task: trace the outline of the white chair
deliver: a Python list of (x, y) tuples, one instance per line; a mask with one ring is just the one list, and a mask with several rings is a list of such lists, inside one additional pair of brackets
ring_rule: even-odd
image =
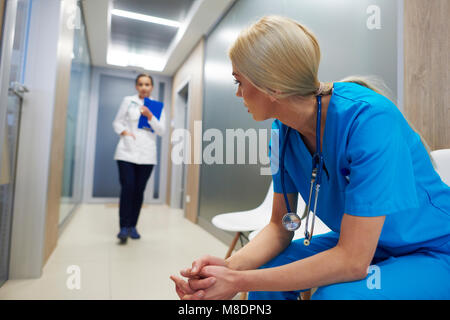
[(226, 255), (225, 259), (231, 256), (238, 240), (243, 236), (243, 232), (246, 232), (260, 229), (269, 223), (272, 211), (273, 193), (273, 182), (269, 185), (269, 189), (263, 202), (256, 208), (251, 210), (227, 213), (216, 215), (212, 220), (212, 224), (216, 227), (225, 231), (236, 232), (236, 234), (232, 242)]
[(443, 182), (450, 186), (450, 149), (442, 149), (440, 150), (436, 150), (431, 152), (431, 155), (434, 161), (436, 166), (436, 170), (440, 176)]

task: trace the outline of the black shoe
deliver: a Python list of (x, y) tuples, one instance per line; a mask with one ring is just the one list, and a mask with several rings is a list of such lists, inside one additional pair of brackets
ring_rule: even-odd
[(131, 227), (130, 229), (129, 227), (129, 234), (132, 239), (140, 239), (140, 236), (135, 227)]
[(123, 244), (127, 242), (127, 237), (128, 239), (129, 233), (128, 228), (124, 227), (123, 226), (120, 230), (119, 234), (117, 236), (119, 239), (121, 244)]

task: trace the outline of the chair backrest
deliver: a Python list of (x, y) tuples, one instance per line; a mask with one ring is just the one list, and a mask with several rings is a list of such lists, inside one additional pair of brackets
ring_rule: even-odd
[(263, 208), (267, 210), (271, 210), (273, 201), (273, 193), (274, 195), (273, 188), (273, 181), (272, 181), (267, 192), (263, 202), (261, 204), (258, 208), (262, 209)]
[[(274, 195), (273, 186), (273, 180), (270, 185), (267, 193), (265, 198), (263, 202), (258, 208), (261, 209), (263, 208), (271, 213), (273, 202), (273, 193)], [(304, 209), (306, 205), (302, 198), (300, 194), (298, 194), (297, 212), (299, 215), (303, 214)]]
[(435, 162), (437, 168), (436, 169), (439, 174), (441, 178), (446, 184), (450, 186), (450, 149), (442, 149), (440, 150), (436, 150), (431, 152), (432, 157)]

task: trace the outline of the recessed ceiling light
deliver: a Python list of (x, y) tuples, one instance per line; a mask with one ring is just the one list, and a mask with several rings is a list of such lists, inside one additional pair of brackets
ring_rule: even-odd
[(111, 14), (118, 16), (136, 20), (147, 22), (164, 25), (177, 28), (180, 26), (180, 23), (177, 21), (165, 19), (147, 15), (145, 15), (133, 12), (122, 10), (117, 9), (113, 9)]
[(150, 53), (142, 54), (130, 53), (123, 49), (109, 48), (107, 56), (107, 64), (112, 65), (123, 67), (137, 67), (142, 68), (149, 71), (156, 71), (160, 72), (164, 69), (166, 61), (164, 57), (159, 55), (156, 53)]

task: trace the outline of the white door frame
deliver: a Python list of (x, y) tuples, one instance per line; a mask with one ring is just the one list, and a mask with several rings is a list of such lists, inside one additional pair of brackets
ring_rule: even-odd
[[(177, 87), (175, 91), (174, 104), (174, 112), (173, 127), (175, 126), (175, 122), (177, 117), (177, 111), (180, 104), (180, 92), (188, 85), (188, 92), (187, 96), (185, 118), (184, 120), (187, 125), (184, 129), (189, 130), (190, 119), (191, 101), (192, 86), (191, 85), (191, 76), (187, 76)], [(176, 175), (180, 167), (172, 163), (171, 176), (171, 201), (170, 206), (174, 208), (179, 208), (179, 197), (175, 195), (179, 193), (181, 186), (179, 179), (181, 178)], [(186, 197), (186, 183), (188, 179), (188, 166), (184, 163), (185, 169), (184, 189), (183, 198), (183, 208), (185, 207)], [(183, 183), (183, 181), (180, 182)]]

